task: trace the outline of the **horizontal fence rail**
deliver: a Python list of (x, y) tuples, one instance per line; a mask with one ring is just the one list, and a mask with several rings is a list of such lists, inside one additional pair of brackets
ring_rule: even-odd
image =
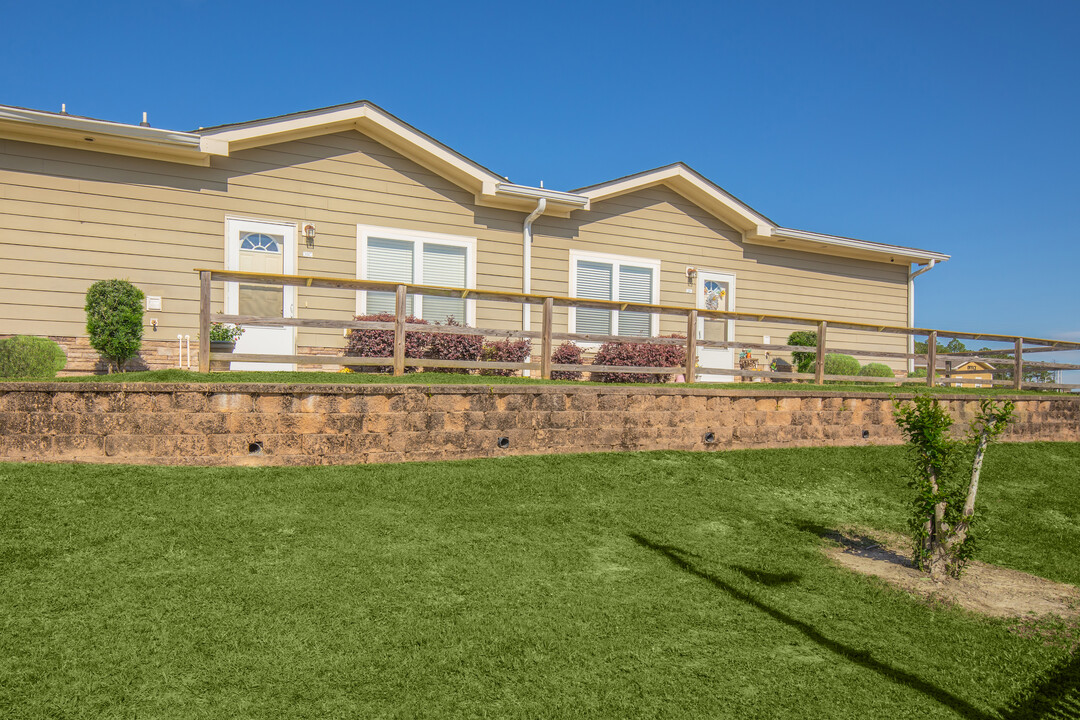
[[(210, 352), (209, 343), (199, 343), (199, 371), (208, 373), (211, 361), (324, 365), (390, 368), (395, 375), (403, 375), (406, 368), (435, 368), (538, 371), (547, 380), (553, 372), (573, 372), (678, 375), (693, 383), (699, 375), (790, 381), (851, 381), (863, 383), (912, 383), (916, 378), (837, 375), (824, 375), (825, 353), (909, 361), (914, 368), (927, 370), (926, 377), (916, 380), (927, 385), (973, 385), (1065, 390), (1080, 389), (1080, 384), (1023, 382), (1024, 371), (1080, 370), (1080, 364), (1024, 360), (1025, 353), (1080, 351), (1080, 343), (1064, 340), (839, 321), (801, 316), (739, 312), (653, 304), (349, 279), (200, 269), (200, 338), (209, 337), (212, 322), (247, 326), (347, 330), (380, 330), (393, 332), (393, 355), (377, 358), (340, 355), (295, 355)], [(395, 296), (395, 321), (370, 321), (316, 318), (268, 317), (210, 312), (211, 288), (214, 281), (285, 287), (319, 288), (390, 293)], [(541, 330), (406, 323), (407, 298), (411, 295), (454, 298), (540, 306)], [(539, 341), (539, 361), (509, 362), (406, 357), (405, 334), (414, 332)], [(649, 337), (552, 331), (553, 312), (556, 307), (645, 313), (686, 318), (686, 337)], [(556, 341), (568, 341), (583, 343), (636, 342), (685, 347), (685, 366), (653, 367), (553, 363), (550, 358)], [(698, 321), (732, 321), (801, 326), (817, 331), (817, 346), (697, 339)], [(813, 373), (739, 367), (698, 367), (699, 350), (713, 348), (749, 351), (814, 353)], [(828, 330), (927, 338), (927, 353), (827, 346)], [(938, 337), (1011, 344), (1011, 348), (940, 353), (937, 349)], [(968, 362), (982, 362), (992, 367), (979, 370), (953, 368)], [(1012, 376), (1005, 380), (988, 379), (984, 376)]]

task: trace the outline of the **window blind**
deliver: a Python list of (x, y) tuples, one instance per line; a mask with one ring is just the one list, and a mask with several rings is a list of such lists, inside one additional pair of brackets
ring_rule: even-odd
[[(585, 260), (577, 260), (577, 269), (575, 295), (581, 298), (608, 300), (612, 299), (613, 285), (613, 268), (611, 264)], [(576, 308), (576, 333), (611, 334), (611, 311), (587, 308)]]
[[(632, 302), (651, 303), (652, 299), (652, 285), (653, 269), (620, 264), (618, 272), (619, 282), (618, 286), (619, 300)], [(651, 334), (651, 318), (650, 313), (621, 311), (618, 316), (618, 330), (617, 334), (646, 337)]]
[[(379, 238), (369, 238), (367, 246), (367, 280), (403, 283), (413, 283), (414, 271), (414, 243), (407, 241)], [(371, 314), (395, 312), (395, 297), (393, 293), (369, 291), (367, 295), (366, 313)], [(413, 296), (408, 296), (407, 301), (407, 314), (413, 314)]]
[[(467, 247), (423, 243), (423, 284), (450, 287), (465, 287), (467, 282)], [(466, 320), (466, 300), (459, 298), (427, 296), (423, 298), (422, 309), (423, 319), (433, 322), (444, 323), (450, 316), (463, 325)]]

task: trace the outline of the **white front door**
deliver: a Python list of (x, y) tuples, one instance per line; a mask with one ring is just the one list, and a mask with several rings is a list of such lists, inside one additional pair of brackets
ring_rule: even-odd
[[(697, 281), (697, 308), (708, 310), (734, 311), (735, 275), (708, 271), (699, 271)], [(734, 342), (734, 322), (730, 320), (708, 319), (699, 317), (697, 335), (698, 340)], [(698, 347), (698, 365), (703, 368), (735, 369), (734, 348), (720, 348)], [(697, 380), (703, 382), (734, 382), (734, 376), (715, 373), (698, 373)]]
[[(227, 223), (226, 270), (280, 274), (296, 274), (296, 225), (231, 219)], [(230, 282), (225, 284), (225, 314), (290, 318), (296, 316), (296, 288)], [(245, 326), (245, 331), (236, 342), (235, 353), (286, 355), (295, 355), (295, 328), (286, 326)], [(254, 363), (232, 362), (231, 370), (295, 370), (295, 363)]]

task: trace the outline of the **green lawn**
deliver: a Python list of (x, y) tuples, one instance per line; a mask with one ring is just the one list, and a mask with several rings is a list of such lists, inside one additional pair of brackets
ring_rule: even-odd
[[(131, 382), (170, 383), (207, 382), (211, 383), (364, 384), (411, 384), (432, 385), (455, 384), (484, 384), (488, 385), (511, 384), (605, 385), (613, 384), (587, 381), (564, 381), (517, 377), (506, 377), (427, 372), (412, 373), (399, 377), (375, 373), (341, 373), (306, 371), (247, 371), (204, 373), (174, 369), (166, 370), (66, 377), (55, 379), (61, 382)], [(745, 389), (765, 391), (831, 392), (844, 391), (892, 393), (916, 390), (948, 394), (956, 393), (979, 394), (1042, 394), (1048, 391), (1027, 390), (1020, 392), (1002, 387), (981, 389), (936, 387), (928, 390), (924, 381), (916, 380), (906, 381), (902, 390), (891, 384), (834, 382), (824, 385), (805, 383), (714, 383), (668, 384), (668, 387), (687, 387), (721, 389)], [(620, 383), (616, 385), (642, 386), (642, 383)]]
[[(872, 447), (699, 453), (670, 452), (511, 458), (444, 463), (296, 469), (226, 469), (0, 464), (0, 718), (730, 717), (795, 718), (1068, 717), (1040, 714), (1080, 684), (1078, 657), (1010, 631), (1010, 623), (928, 606), (880, 583), (833, 566), (820, 554), (821, 530), (849, 526), (902, 530), (905, 497), (903, 448)], [(981, 499), (987, 514), (983, 559), (1080, 585), (1080, 444), (995, 445), (988, 456)]]

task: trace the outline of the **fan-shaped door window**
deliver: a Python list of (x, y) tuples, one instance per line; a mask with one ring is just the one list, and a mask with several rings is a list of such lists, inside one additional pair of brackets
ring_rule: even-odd
[[(243, 232), (240, 236), (239, 261), (239, 270), (247, 272), (282, 274), (284, 267), (283, 247), (284, 237), (260, 232)], [(240, 284), (238, 295), (239, 303), (238, 314), (263, 317), (283, 317), (283, 288), (279, 286)]]

